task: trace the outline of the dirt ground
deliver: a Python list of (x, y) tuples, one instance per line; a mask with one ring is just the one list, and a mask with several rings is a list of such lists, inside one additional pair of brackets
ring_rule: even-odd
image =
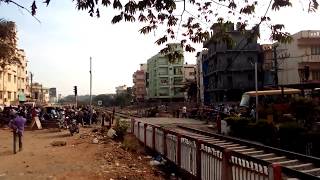
[[(18, 179), (31, 180), (49, 180), (78, 179), (76, 180), (99, 179), (115, 180), (118, 179), (132, 179), (136, 180), (140, 179), (155, 180), (165, 179), (162, 173), (155, 167), (149, 166), (150, 157), (140, 154), (127, 152), (121, 146), (121, 144), (110, 139), (105, 141), (100, 140), (98, 144), (92, 144), (95, 137), (90, 128), (81, 129), (81, 133), (71, 137), (66, 129), (61, 132), (55, 129), (49, 129), (30, 131), (25, 132), (23, 141), (24, 145), (23, 151), (13, 155), (12, 144), (12, 132), (8, 129), (0, 128), (0, 180), (14, 180)], [(51, 143), (56, 140), (66, 141), (66, 146), (52, 146)]]

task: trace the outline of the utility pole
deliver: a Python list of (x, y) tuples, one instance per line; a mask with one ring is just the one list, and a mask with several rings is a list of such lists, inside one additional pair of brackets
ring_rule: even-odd
[(33, 88), (33, 74), (34, 73), (30, 72), (30, 82), (31, 80), (30, 89), (30, 96), (31, 102), (32, 100), (33, 96), (32, 98)]
[(92, 107), (92, 57), (90, 57), (90, 72), (89, 70), (90, 76), (90, 126), (92, 123), (92, 114), (93, 116), (92, 112), (93, 114)]
[(255, 84), (256, 100), (255, 112), (256, 114), (256, 123), (258, 120), (258, 104), (259, 106), (258, 99), (258, 63), (257, 61), (259, 60), (256, 60), (255, 63)]
[(277, 49), (278, 45), (273, 45), (273, 53), (274, 67), (273, 66), (274, 72), (274, 84), (277, 89), (278, 87), (278, 69), (279, 71), (278, 66), (277, 53)]

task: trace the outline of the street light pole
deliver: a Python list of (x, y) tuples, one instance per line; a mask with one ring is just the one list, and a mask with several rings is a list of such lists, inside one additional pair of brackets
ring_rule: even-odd
[(256, 102), (255, 110), (256, 116), (256, 123), (258, 120), (258, 63), (256, 59), (255, 64), (255, 84)]
[(92, 57), (90, 57), (90, 72), (89, 70), (90, 76), (90, 126), (92, 123)]

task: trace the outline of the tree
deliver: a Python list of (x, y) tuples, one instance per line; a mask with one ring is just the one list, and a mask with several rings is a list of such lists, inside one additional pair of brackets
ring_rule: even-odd
[(102, 94), (95, 96), (93, 99), (94, 104), (98, 104), (98, 101), (101, 100), (102, 102), (102, 106), (110, 106), (114, 105), (114, 98), (110, 95), (105, 94)]
[(21, 63), (18, 57), (17, 56), (17, 50), (16, 31), (16, 27), (15, 23), (11, 21), (7, 21), (3, 19), (0, 19), (0, 67), (3, 74), (2, 77), (2, 85), (3, 83), (2, 89), (3, 105), (4, 103), (5, 95), (4, 76), (8, 66), (15, 64), (19, 64)]
[[(146, 34), (158, 30), (163, 31), (161, 27), (165, 28), (165, 32), (155, 43), (159, 45), (163, 44), (171, 40), (175, 41), (179, 40), (186, 51), (195, 51), (191, 43), (202, 43), (208, 40), (223, 42), (243, 50), (248, 44), (242, 45), (233, 43), (227, 32), (227, 24), (231, 22), (222, 18), (229, 14), (237, 19), (237, 29), (248, 34), (246, 41), (249, 42), (259, 36), (259, 30), (262, 23), (271, 29), (270, 39), (273, 40), (286, 43), (291, 42), (290, 34), (284, 31), (284, 24), (273, 24), (268, 14), (269, 10), (277, 11), (283, 8), (292, 6), (291, 0), (269, 0), (267, 5), (261, 1), (253, 0), (183, 0), (179, 1), (173, 0), (74, 0), (78, 10), (87, 11), (91, 17), (100, 17), (101, 12), (108, 12), (106, 8), (113, 9), (118, 12), (113, 18), (111, 22), (113, 24), (118, 23), (123, 21), (128, 22), (139, 22), (143, 25), (139, 33)], [(303, 9), (307, 8), (309, 12), (314, 12), (318, 10), (318, 0), (305, 0), (304, 2), (300, 1)], [(31, 11), (12, 0), (0, 0), (0, 2), (11, 3), (16, 5), (21, 8), (27, 9), (33, 16), (36, 15), (37, 5), (38, 1), (34, 0), (30, 6)], [(253, 23), (256, 24), (252, 31), (246, 32), (246, 28)], [(172, 51), (168, 45), (160, 51), (164, 53)], [(209, 35), (213, 29), (217, 30), (214, 35)], [(171, 59), (179, 58), (180, 54), (176, 53), (176, 57), (171, 57)], [(48, 6), (51, 0), (46, 0), (44, 1)], [(263, 14), (260, 15), (261, 9), (264, 9)]]
[(197, 94), (197, 85), (196, 81), (188, 80), (184, 83), (184, 85), (182, 89), (181, 87), (181, 92), (186, 92), (188, 97), (188, 100), (191, 102), (196, 102)]

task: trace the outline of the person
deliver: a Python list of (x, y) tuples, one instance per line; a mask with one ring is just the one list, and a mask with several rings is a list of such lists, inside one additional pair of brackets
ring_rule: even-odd
[(182, 118), (187, 118), (187, 110), (186, 106), (183, 106), (182, 109)]
[(35, 106), (32, 110), (32, 119), (31, 123), (30, 128), (33, 129), (33, 127), (35, 124), (38, 119), (39, 121), (39, 115), (38, 117), (39, 113), (36, 107)]
[(23, 112), (19, 112), (16, 117), (9, 122), (9, 127), (13, 129), (14, 141), (14, 153), (16, 153), (16, 137), (18, 137), (19, 143), (19, 151), (22, 151), (23, 148), (22, 139), (23, 134), (26, 121), (26, 120), (23, 116)]

